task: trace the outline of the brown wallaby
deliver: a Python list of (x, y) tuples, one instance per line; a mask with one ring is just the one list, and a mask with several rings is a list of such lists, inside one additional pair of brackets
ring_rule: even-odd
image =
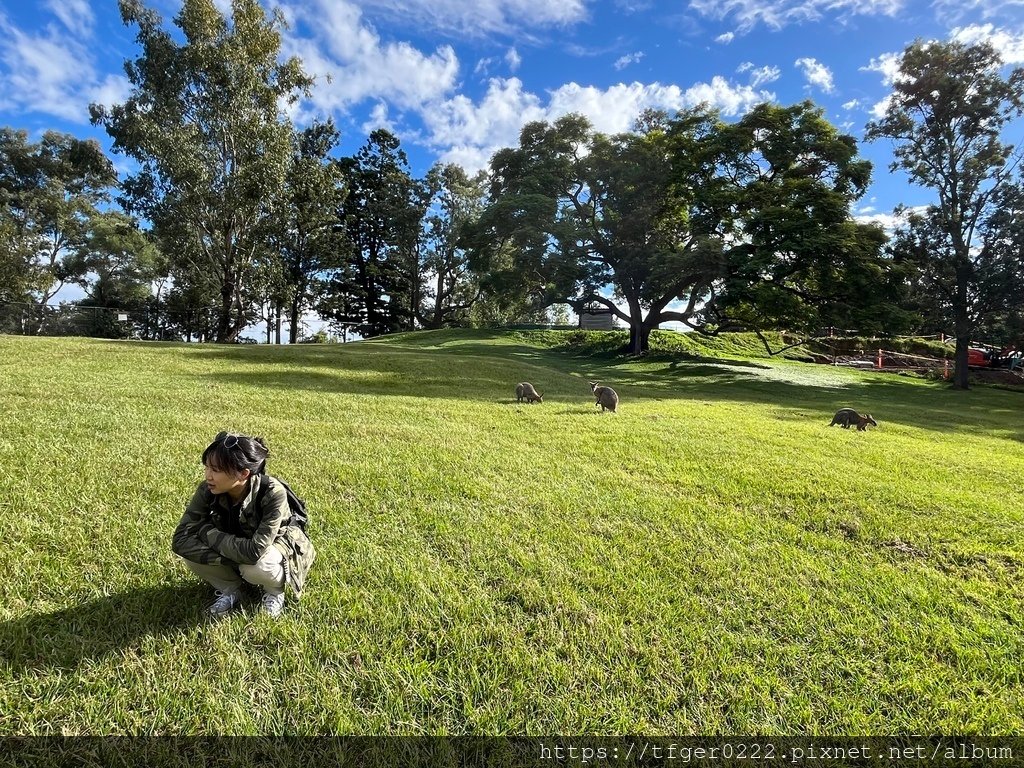
[(528, 404), (534, 402), (543, 402), (543, 396), (539, 394), (531, 383), (527, 382), (521, 382), (516, 385), (515, 393), (518, 402), (521, 402), (525, 399)]
[(841, 425), (843, 429), (848, 429), (852, 424), (856, 424), (858, 431), (865, 431), (868, 424), (870, 424), (877, 427), (877, 423), (870, 414), (860, 415), (853, 408), (843, 408), (836, 412), (829, 426), (837, 424)]
[(600, 405), (602, 409), (602, 413), (606, 409), (612, 411), (613, 413), (617, 411), (618, 397), (617, 393), (611, 388), (606, 386), (599, 386), (599, 382), (589, 382), (596, 399), (595, 406)]

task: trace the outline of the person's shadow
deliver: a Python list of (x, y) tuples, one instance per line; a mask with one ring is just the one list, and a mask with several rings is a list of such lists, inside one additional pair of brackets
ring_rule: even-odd
[(144, 637), (175, 633), (184, 627), (203, 622), (201, 604), (209, 589), (202, 583), (182, 582), (141, 588), (98, 598), (49, 613), (39, 613), (0, 622), (0, 656), (4, 661), (0, 666), (6, 666), (15, 674), (28, 670), (57, 669), (74, 669), (83, 661), (102, 657), (136, 645)]

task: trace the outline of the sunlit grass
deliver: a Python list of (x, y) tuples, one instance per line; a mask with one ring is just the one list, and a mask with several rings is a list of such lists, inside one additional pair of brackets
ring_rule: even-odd
[[(1022, 561), (1024, 394), (980, 388), (959, 394), (935, 383), (792, 362), (733, 358), (729, 348), (636, 362), (559, 346), (558, 336), (438, 331), (342, 346), (234, 347), (0, 337), (0, 569), (0, 733), (817, 733), (1012, 733), (1021, 731)], [(247, 611), (212, 626), (198, 619), (206, 588), (192, 580), (169, 550), (170, 535), (200, 475), (199, 454), (221, 428), (265, 435), (271, 447), (270, 467), (308, 500), (319, 556), (305, 598), (276, 623)], [(835, 409), (848, 405), (873, 414), (881, 426), (864, 433), (827, 426)], [(620, 413), (595, 409), (587, 381), (597, 379), (618, 390)], [(544, 404), (515, 404), (513, 385), (528, 379), (544, 394)]]

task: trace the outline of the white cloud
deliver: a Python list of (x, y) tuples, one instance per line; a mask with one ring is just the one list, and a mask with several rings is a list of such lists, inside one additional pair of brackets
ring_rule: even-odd
[(124, 92), (126, 85), (124, 78), (110, 76), (101, 83), (97, 82), (94, 65), (87, 46), (82, 42), (61, 32), (58, 27), (51, 25), (41, 34), (27, 34), (9, 23), (5, 16), (0, 15), (0, 88), (5, 108), (46, 113), (78, 124), (88, 124), (88, 106), (91, 100), (105, 98), (115, 92)]
[(684, 95), (684, 106), (692, 106), (702, 103), (718, 108), (725, 116), (734, 116), (748, 111), (757, 104), (767, 101), (774, 101), (775, 97), (773, 93), (765, 91), (756, 91), (750, 86), (735, 86), (721, 76), (714, 76), (711, 83), (698, 83), (687, 90)]
[(881, 225), (887, 234), (891, 235), (900, 227), (906, 224), (910, 215), (914, 213), (924, 213), (929, 206), (922, 206), (910, 207), (888, 213), (878, 212), (871, 206), (865, 206), (852, 212), (854, 220), (860, 223), (875, 223)]
[(728, 44), (732, 42), (736, 35), (732, 32), (727, 32), (722, 34), (715, 38), (715, 42), (722, 44)]
[(795, 61), (795, 66), (802, 70), (805, 77), (810, 85), (816, 86), (826, 93), (831, 93), (834, 89), (833, 76), (828, 67), (812, 58), (800, 58)]
[(524, 91), (520, 79), (514, 77), (509, 79), (491, 78), (487, 92), (479, 103), (475, 105), (467, 96), (459, 95), (430, 106), (422, 114), (430, 136), (429, 141), (436, 147), (449, 147), (453, 150), (476, 151), (492, 149), (517, 143), (519, 130), (527, 122), (546, 118), (546, 114), (537, 95)]
[[(900, 77), (900, 68), (902, 61), (902, 53), (893, 53), (889, 52), (871, 60), (867, 66), (859, 68), (859, 71), (877, 72), (882, 75), (882, 84), (887, 87), (891, 87)], [(869, 112), (873, 119), (878, 120), (883, 119), (892, 100), (891, 92), (871, 107)]]
[(854, 99), (844, 103), (841, 105), (844, 110), (852, 110), (860, 105), (860, 101), (858, 99)]
[(689, 7), (704, 16), (720, 20), (730, 17), (739, 25), (737, 31), (744, 35), (760, 23), (774, 29), (779, 29), (793, 23), (820, 20), (827, 13), (834, 13), (841, 18), (854, 15), (872, 16), (877, 15), (895, 16), (903, 7), (903, 0), (690, 0)]
[(386, 100), (403, 109), (416, 109), (451, 92), (456, 86), (459, 64), (454, 50), (446, 44), (428, 56), (405, 42), (384, 42), (374, 30), (362, 22), (361, 13), (356, 6), (342, 0), (317, 0), (310, 6), (292, 6), (289, 10), (296, 18), (304, 20), (316, 39), (289, 37), (283, 42), (288, 54), (300, 55), (307, 72), (317, 77), (317, 85), (313, 90), (312, 103), (316, 108), (330, 112), (370, 98)]
[(751, 68), (751, 79), (750, 83), (751, 87), (756, 88), (764, 84), (773, 82), (779, 79), (781, 72), (780, 68), (772, 66), (766, 66), (759, 68)]
[(880, 101), (874, 104), (870, 110), (870, 114), (874, 119), (879, 120), (884, 118), (892, 99), (892, 94), (889, 94)]
[(620, 9), (627, 13), (634, 13), (649, 10), (654, 6), (653, 0), (615, 0), (615, 5)]
[(585, 0), (476, 0), (470, 3), (463, 0), (361, 0), (360, 5), (369, 13), (379, 13), (396, 22), (415, 27), (427, 27), (464, 36), (478, 37), (494, 33), (528, 35), (528, 28), (563, 27), (585, 20), (587, 16)]
[(965, 18), (976, 18), (980, 15), (981, 19), (1003, 18), (1007, 12), (1012, 12), (1012, 7), (1021, 5), (1020, 0), (936, 0), (933, 4), (938, 18), (945, 23), (952, 25)]
[(882, 74), (883, 86), (891, 86), (895, 83), (898, 76), (902, 60), (902, 53), (893, 53), (885, 53), (876, 58), (872, 58), (870, 62), (867, 66), (859, 68), (859, 71), (873, 71)]
[(972, 45), (983, 42), (989, 43), (1001, 56), (1005, 64), (1016, 65), (1024, 63), (1024, 34), (1014, 34), (1002, 28), (996, 28), (991, 24), (965, 26), (952, 29), (950, 36), (952, 40), (968, 45)]
[(88, 0), (47, 0), (45, 6), (54, 13), (69, 31), (80, 37), (87, 37), (91, 36), (95, 19)]
[(396, 125), (389, 119), (389, 112), (387, 104), (383, 102), (378, 102), (372, 109), (368, 119), (362, 124), (361, 129), (364, 133), (369, 134), (373, 131), (379, 129), (384, 129), (393, 133), (397, 133)]
[(624, 55), (617, 60), (614, 64), (615, 70), (620, 70), (629, 65), (638, 62), (643, 58), (644, 53), (639, 51)]
[(673, 111), (703, 103), (719, 108), (724, 115), (731, 116), (746, 112), (758, 103), (775, 100), (774, 94), (735, 84), (721, 77), (714, 77), (710, 83), (698, 83), (685, 90), (673, 85), (631, 83), (615, 85), (605, 90), (570, 82), (550, 92), (546, 105), (537, 94), (526, 92), (518, 78), (491, 79), (486, 95), (476, 104), (462, 94), (432, 105), (422, 112), (428, 135), (426, 141), (442, 154), (441, 161), (458, 162), (471, 171), (484, 167), (493, 153), (503, 147), (517, 145), (520, 129), (528, 122), (538, 120), (551, 121), (571, 112), (580, 112), (590, 119), (596, 130), (610, 134), (629, 130), (638, 115), (646, 108), (658, 108)]
[(121, 75), (107, 75), (103, 81), (89, 90), (89, 101), (109, 107), (116, 104), (124, 103), (130, 96), (132, 87), (127, 78)]
[(521, 57), (514, 46), (506, 52), (505, 60), (508, 65), (511, 72), (517, 71), (522, 61)]

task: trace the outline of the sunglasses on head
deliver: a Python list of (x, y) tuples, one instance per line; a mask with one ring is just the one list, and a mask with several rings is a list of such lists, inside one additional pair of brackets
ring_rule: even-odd
[(229, 434), (223, 438), (222, 445), (227, 449), (232, 449), (238, 446), (239, 442), (239, 438), (237, 435), (233, 435)]

